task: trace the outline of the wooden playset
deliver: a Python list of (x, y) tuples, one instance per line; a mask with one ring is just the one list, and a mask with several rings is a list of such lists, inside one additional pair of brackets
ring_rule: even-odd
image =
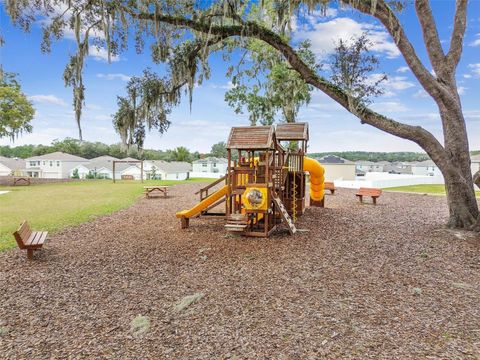
[[(211, 215), (211, 210), (225, 202), (225, 212), (217, 212), (212, 214), (224, 216), (226, 220), (225, 229), (230, 232), (239, 233), (246, 236), (267, 237), (282, 223), (292, 235), (296, 232), (295, 221), (304, 213), (306, 204), (307, 171), (310, 175), (310, 206), (324, 206), (324, 169), (318, 162), (305, 156), (309, 136), (307, 123), (293, 123), (273, 126), (236, 127), (232, 128), (226, 147), (228, 152), (228, 168), (226, 176), (200, 190), (200, 202), (191, 209), (177, 213), (177, 217), (181, 219), (182, 228), (188, 227), (190, 218), (203, 215)], [(222, 182), (226, 182), (220, 189), (210, 194), (208, 192)]]

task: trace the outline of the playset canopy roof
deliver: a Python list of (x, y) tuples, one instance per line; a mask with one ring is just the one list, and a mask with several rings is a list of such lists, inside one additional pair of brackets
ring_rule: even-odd
[(291, 141), (300, 140), (308, 141), (309, 137), (308, 127), (308, 123), (284, 123), (280, 124), (277, 124), (276, 129), (276, 136), (277, 140), (282, 141)]
[(242, 149), (254, 150), (273, 149), (275, 146), (275, 130), (273, 126), (248, 126), (244, 127), (232, 127), (226, 147), (228, 149), (235, 149), (244, 150)]

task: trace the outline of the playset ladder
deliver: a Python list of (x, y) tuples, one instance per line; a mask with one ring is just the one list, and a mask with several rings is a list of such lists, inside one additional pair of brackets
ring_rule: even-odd
[(290, 216), (287, 211), (283, 203), (278, 196), (274, 196), (271, 198), (273, 198), (275, 205), (279, 211), (285, 223), (287, 224), (289, 232), (292, 236), (297, 231), (296, 227)]

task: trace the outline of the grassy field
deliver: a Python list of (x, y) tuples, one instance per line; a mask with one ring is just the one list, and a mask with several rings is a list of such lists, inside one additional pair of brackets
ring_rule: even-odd
[[(395, 187), (384, 189), (389, 191), (408, 192), (424, 193), (428, 194), (445, 195), (445, 189), (444, 185), (440, 184), (430, 184), (428, 185), (416, 185), (397, 187)], [(476, 191), (477, 197), (480, 197), (480, 191)]]
[(9, 191), (8, 193), (0, 195), (0, 252), (16, 245), (12, 234), (23, 220), (27, 218), (32, 228), (55, 232), (67, 226), (85, 222), (94, 217), (111, 213), (130, 206), (143, 192), (143, 186), (156, 184), (169, 185), (197, 182), (210, 182), (216, 179), (193, 178), (186, 181), (147, 181), (142, 184), (138, 181), (120, 181), (114, 184), (109, 180), (95, 180), (79, 182), (61, 183), (15, 187), (0, 187), (0, 191)]

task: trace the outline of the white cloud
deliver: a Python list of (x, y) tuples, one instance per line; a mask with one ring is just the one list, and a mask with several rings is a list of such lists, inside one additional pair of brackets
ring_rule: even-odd
[(409, 110), (405, 105), (399, 102), (395, 101), (391, 101), (387, 102), (381, 102), (373, 103), (371, 107), (376, 111), (382, 113), (392, 113), (405, 112)]
[(468, 68), (473, 69), (471, 70), (474, 75), (480, 77), (480, 63), (476, 63), (474, 64), (470, 64), (469, 63)]
[(462, 113), (464, 113), (465, 120), (471, 122), (475, 121), (476, 122), (480, 122), (480, 110), (466, 110)]
[(413, 97), (418, 98), (428, 98), (429, 96), (429, 95), (425, 90), (421, 89), (419, 90), (413, 94)]
[(54, 95), (46, 95), (38, 94), (40, 95), (35, 95), (29, 96), (29, 99), (37, 103), (44, 103), (58, 105), (65, 106), (67, 105), (64, 100)]
[(96, 76), (96, 77), (101, 78), (103, 78), (110, 81), (115, 80), (119, 80), (127, 82), (128, 81), (132, 78), (131, 77), (127, 75), (120, 73), (105, 73), (107, 74), (102, 73), (98, 73)]
[(399, 67), (396, 71), (396, 72), (403, 73), (410, 71), (410, 68), (407, 66), (401, 66), (403, 67)]
[(395, 76), (393, 77), (389, 77), (386, 82), (386, 87), (392, 90), (403, 90), (414, 87), (415, 85), (414, 83), (409, 81), (406, 77), (400, 76)]
[[(95, 46), (90, 46), (89, 51), (89, 56), (98, 61), (108, 61), (108, 51), (104, 48), (102, 47), (98, 48)], [(119, 61), (119, 57), (117, 56), (113, 56), (112, 54), (111, 59), (110, 57), (111, 62), (115, 62)]]
[[(384, 87), (384, 92), (383, 97), (392, 97), (396, 95), (396, 91), (401, 91), (410, 88), (415, 87), (414, 83), (408, 80), (408, 78), (403, 76), (393, 76), (388, 78), (380, 83), (380, 87)], [(384, 75), (379, 73), (374, 73), (369, 76), (369, 81), (373, 84), (380, 80)]]
[(226, 84), (221, 85), (217, 84), (210, 84), (210, 87), (216, 89), (222, 89), (229, 90), (234, 88), (235, 87), (232, 82), (233, 81), (228, 81), (228, 83)]
[(463, 74), (463, 77), (467, 79), (472, 78), (472, 75), (470, 74)]
[(294, 33), (294, 39), (298, 41), (310, 40), (312, 44), (312, 49), (317, 55), (324, 56), (332, 53), (340, 39), (347, 41), (357, 37), (366, 32), (368, 33), (368, 39), (373, 43), (371, 50), (385, 54), (389, 58), (399, 57), (400, 53), (395, 44), (391, 41), (387, 32), (383, 31), (380, 27), (367, 23), (361, 23), (349, 18), (340, 17), (324, 22), (317, 22), (322, 17), (315, 17), (312, 19), (306, 18), (311, 21), (307, 25), (300, 28)]
[(480, 46), (480, 34), (479, 32), (476, 36), (477, 38), (473, 41), (470, 43), (469, 42), (469, 46), (475, 47)]
[(468, 88), (461, 86), (460, 86), (456, 89), (458, 90), (458, 94), (460, 95), (464, 95), (466, 91)]

